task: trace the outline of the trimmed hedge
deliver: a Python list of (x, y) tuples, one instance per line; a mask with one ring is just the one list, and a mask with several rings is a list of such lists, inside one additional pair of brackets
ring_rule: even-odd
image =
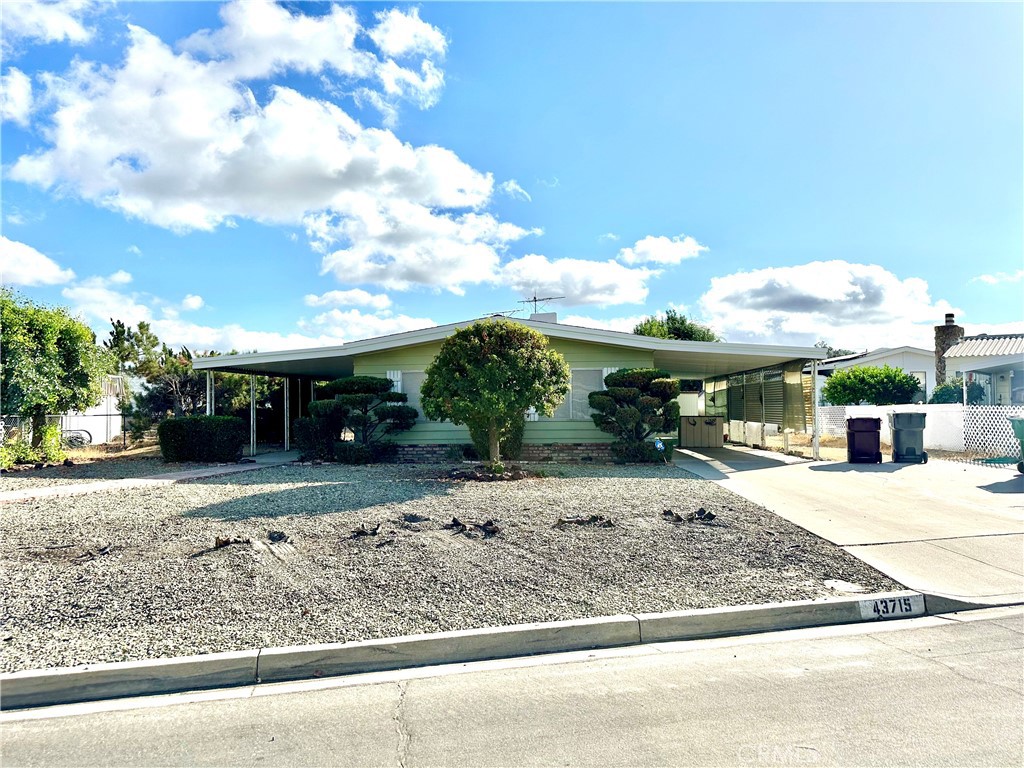
[(394, 463), (397, 459), (398, 445), (390, 442), (380, 442), (363, 445), (354, 441), (340, 441), (335, 443), (334, 457), (337, 462), (344, 464), (356, 465), (380, 463)]
[(167, 419), (160, 424), (157, 431), (162, 457), (168, 462), (194, 461), (205, 462), (234, 462), (240, 458), (243, 446), (249, 441), (248, 426), (241, 418), (226, 416), (193, 416), (184, 418)]

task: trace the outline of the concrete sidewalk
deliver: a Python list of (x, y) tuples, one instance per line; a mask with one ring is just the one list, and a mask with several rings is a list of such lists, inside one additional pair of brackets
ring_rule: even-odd
[(935, 460), (925, 464), (851, 464), (844, 462), (813, 462), (784, 455), (738, 447), (676, 451), (675, 464), (772, 510), (777, 514), (838, 545), (913, 590), (982, 603), (996, 604), (1024, 602), (1024, 477), (1011, 468), (995, 468)]
[(230, 464), (216, 465), (200, 469), (163, 473), (140, 477), (115, 479), (54, 486), (44, 486), (0, 492), (0, 503), (47, 497), (77, 495), (128, 488), (134, 488), (166, 485), (184, 481), (224, 475), (235, 474), (290, 463), (298, 459), (298, 451), (280, 451), (257, 455), (251, 463)]

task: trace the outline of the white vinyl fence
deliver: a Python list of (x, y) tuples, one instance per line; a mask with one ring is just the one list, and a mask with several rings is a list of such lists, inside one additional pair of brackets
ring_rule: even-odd
[(846, 418), (864, 417), (881, 419), (881, 442), (891, 443), (888, 415), (895, 412), (925, 413), (924, 449), (944, 450), (956, 452), (971, 452), (994, 456), (1020, 456), (1021, 447), (1011, 428), (1010, 417), (1024, 417), (1024, 406), (993, 406), (987, 405), (965, 406), (958, 404), (930, 404), (924, 405), (866, 406), (825, 406), (817, 408), (820, 434), (824, 436), (846, 437)]

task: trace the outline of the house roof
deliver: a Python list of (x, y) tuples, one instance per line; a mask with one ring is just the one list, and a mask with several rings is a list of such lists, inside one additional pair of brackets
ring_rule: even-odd
[(1008, 334), (994, 335), (982, 334), (964, 338), (945, 352), (944, 356), (948, 358), (997, 356), (1018, 354), (1024, 356), (1024, 333), (1019, 334)]
[[(554, 339), (564, 339), (653, 352), (655, 365), (683, 377), (703, 379), (771, 366), (795, 360), (820, 359), (825, 353), (821, 348), (737, 343), (666, 340), (622, 332), (580, 327), (537, 320), (514, 319), (519, 323), (535, 329)], [(428, 343), (442, 340), (458, 329), (477, 321), (477, 319), (352, 342), (337, 346), (274, 352), (197, 357), (192, 360), (195, 370), (212, 370), (278, 376), (305, 376), (317, 379), (330, 379), (352, 375), (355, 358), (360, 355)]]
[(1011, 368), (1019, 369), (1024, 367), (1024, 333), (991, 335), (983, 334), (966, 337), (946, 351), (944, 355), (949, 361), (949, 365), (957, 370), (990, 373)]
[(927, 356), (931, 358), (935, 353), (931, 350), (909, 346), (903, 346), (894, 348), (880, 348), (864, 352), (824, 359), (818, 362), (818, 373), (827, 373), (833, 370), (869, 364), (881, 359), (894, 355), (906, 353), (915, 353)]

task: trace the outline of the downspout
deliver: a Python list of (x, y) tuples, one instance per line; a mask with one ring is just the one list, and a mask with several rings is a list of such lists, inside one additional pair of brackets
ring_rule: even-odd
[(213, 373), (209, 369), (206, 373), (206, 415), (210, 416), (214, 415), (214, 396)]
[[(961, 376), (962, 380), (962, 403), (965, 407), (968, 402), (968, 371), (963, 371)], [(991, 393), (991, 387), (990, 390)]]
[(818, 403), (818, 387), (817, 360), (811, 360), (812, 390), (812, 459), (816, 461), (820, 460), (819, 445), (820, 447), (819, 434)]

